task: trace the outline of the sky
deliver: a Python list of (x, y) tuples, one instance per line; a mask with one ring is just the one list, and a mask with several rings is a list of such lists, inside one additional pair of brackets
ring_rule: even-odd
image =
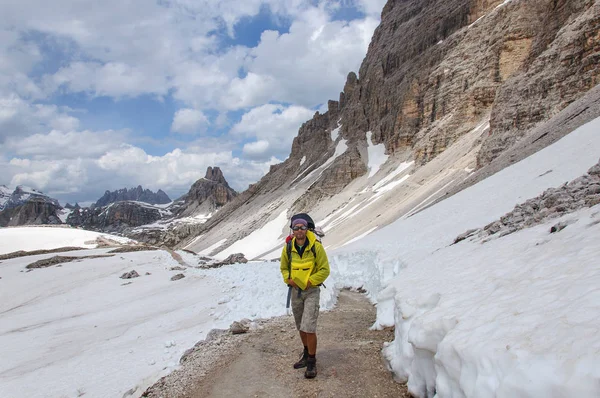
[[(408, 381), (409, 392), (418, 397), (435, 396), (440, 398), (551, 397), (600, 397), (600, 371), (597, 365), (600, 354), (600, 267), (597, 260), (600, 255), (600, 205), (580, 210), (504, 236), (493, 235), (487, 242), (471, 238), (452, 245), (456, 236), (473, 228), (481, 228), (512, 210), (514, 206), (586, 173), (598, 160), (600, 119), (596, 119), (537, 153), (408, 218), (403, 217), (355, 242), (335, 250), (327, 250), (332, 272), (321, 292), (321, 310), (334, 309), (340, 288), (364, 288), (369, 299), (378, 307), (374, 329), (394, 325), (394, 340), (383, 347), (383, 356), (399, 381)], [(128, 390), (134, 396), (177, 367), (180, 356), (214, 328), (227, 328), (233, 321), (262, 319), (285, 315), (286, 288), (277, 262), (265, 261), (229, 265), (212, 269), (197, 269), (198, 256), (179, 250), (183, 266), (164, 250), (126, 253), (24, 272), (27, 264), (56, 254), (20, 257), (0, 262), (0, 396), (43, 396), (90, 397), (123, 396)], [(66, 228), (19, 227), (0, 229), (0, 255), (11, 251), (70, 246), (88, 247), (98, 233)], [(262, 239), (250, 236), (236, 243), (242, 253), (267, 252), (277, 240), (282, 250), (287, 221), (274, 213), (272, 221), (256, 231)], [(68, 257), (106, 253), (111, 249), (65, 252)], [(118, 277), (134, 269), (141, 277), (125, 281)], [(550, 233), (550, 228), (560, 221), (569, 225), (558, 233)], [(182, 272), (186, 278), (172, 282), (170, 277)], [(290, 354), (297, 352), (298, 346), (290, 345)], [(392, 182), (403, 180), (399, 172)], [(324, 346), (320, 355), (328, 355)]]
[(262, 177), (271, 165), (286, 160), (300, 125), (324, 107), (329, 99), (337, 99), (349, 72), (358, 70), (386, 0), (206, 0), (116, 1), (24, 0), (3, 4), (0, 26), (0, 185), (33, 187), (64, 202), (95, 202), (105, 191), (140, 185), (152, 190), (162, 189), (174, 199), (187, 192), (192, 183), (204, 176), (207, 166), (220, 166), (230, 185), (240, 192)]

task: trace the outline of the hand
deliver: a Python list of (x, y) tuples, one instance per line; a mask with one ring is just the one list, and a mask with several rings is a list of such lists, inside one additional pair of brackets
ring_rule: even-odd
[(291, 278), (287, 280), (287, 284), (293, 287), (297, 287), (296, 283), (291, 279)]

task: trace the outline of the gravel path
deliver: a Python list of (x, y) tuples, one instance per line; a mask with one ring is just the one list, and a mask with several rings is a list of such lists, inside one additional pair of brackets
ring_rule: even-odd
[(382, 343), (393, 340), (393, 330), (373, 331), (368, 329), (375, 320), (375, 309), (362, 294), (342, 290), (336, 309), (320, 314), (318, 331), (319, 345), (317, 356), (318, 377), (310, 381), (304, 378), (304, 370), (294, 370), (291, 365), (298, 359), (302, 347), (291, 317), (282, 317), (264, 321), (260, 328), (243, 335), (223, 334), (199, 345), (187, 358), (182, 368), (165, 377), (147, 390), (144, 396), (155, 397), (320, 397), (409, 397), (405, 386), (395, 382), (383, 362), (381, 354)]

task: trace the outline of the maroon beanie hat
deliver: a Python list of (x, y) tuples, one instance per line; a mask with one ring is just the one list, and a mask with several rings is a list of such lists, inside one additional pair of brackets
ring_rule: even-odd
[(306, 220), (302, 219), (294, 219), (292, 223), (292, 227), (298, 225), (302, 225), (306, 227), (308, 227), (308, 222)]

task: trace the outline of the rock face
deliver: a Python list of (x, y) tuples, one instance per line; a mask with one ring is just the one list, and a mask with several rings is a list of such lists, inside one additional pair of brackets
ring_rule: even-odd
[(230, 202), (237, 196), (237, 192), (230, 188), (219, 167), (208, 167), (205, 177), (200, 179), (193, 184), (187, 194), (182, 197), (178, 200), (180, 207), (173, 211), (177, 217), (184, 217), (193, 215), (204, 212), (206, 214), (211, 213)]
[[(415, 161), (411, 175), (428, 174), (411, 183), (415, 192), (434, 173), (428, 169), (440, 163), (437, 173), (443, 173), (446, 162), (447, 149), (463, 144), (469, 158), (459, 169), (483, 168), (509, 149), (532, 130), (584, 96), (599, 82), (600, 38), (600, 2), (592, 0), (412, 0), (398, 1), (390, 0), (384, 7), (380, 25), (375, 31), (366, 56), (357, 74), (350, 72), (338, 101), (328, 101), (327, 113), (319, 113), (302, 125), (293, 143), (290, 155), (283, 163), (272, 166), (269, 173), (223, 208), (205, 225), (172, 236), (172, 242), (180, 239), (182, 245), (189, 244), (196, 235), (204, 234), (205, 243), (195, 243), (197, 249), (204, 249), (226, 237), (227, 241), (220, 250), (247, 235), (252, 229), (274, 219), (274, 213), (286, 210), (288, 215), (337, 205), (327, 202), (336, 195), (347, 201), (355, 183), (366, 187), (370, 145), (384, 145), (390, 164)], [(375, 227), (394, 220), (390, 212)], [(248, 228), (239, 229), (239, 220), (245, 220)], [(428, 194), (446, 187), (442, 182)], [(467, 173), (452, 178), (463, 181)], [(333, 206), (321, 219), (337, 209)]]
[(9, 199), (13, 191), (4, 185), (0, 185), (0, 211), (2, 211), (5, 207), (5, 206)]
[(105, 193), (92, 207), (101, 207), (106, 206), (109, 204), (121, 201), (138, 201), (153, 204), (167, 204), (171, 201), (167, 194), (160, 189), (155, 193), (147, 189), (143, 189), (140, 185), (138, 187), (129, 189), (125, 188), (112, 192), (107, 190)]
[(14, 192), (4, 185), (0, 187), (0, 227), (26, 225), (53, 224), (61, 224), (62, 222), (56, 213), (62, 208), (57, 200), (46, 195), (40, 191), (22, 186), (17, 186)]
[(69, 225), (86, 229), (108, 232), (123, 232), (126, 228), (149, 224), (161, 219), (162, 215), (160, 210), (151, 206), (145, 206), (135, 202), (116, 202), (105, 207), (83, 208), (75, 208), (68, 217), (66, 221)]
[(292, 148), (289, 164), (317, 148), (329, 148), (329, 132), (341, 124), (341, 137), (347, 140), (348, 150), (328, 169), (329, 173), (308, 192), (302, 203), (315, 204), (321, 197), (337, 193), (355, 178), (364, 174), (367, 160), (361, 148), (366, 142), (365, 134), (371, 130), (374, 144), (383, 143), (389, 155), (410, 151), (418, 166), (429, 162), (465, 134), (489, 119), (490, 128), (478, 157), (479, 167), (487, 164), (541, 121), (547, 120), (599, 83), (600, 36), (597, 31), (600, 20), (600, 4), (587, 0), (538, 0), (505, 2), (501, 0), (460, 0), (414, 1), (389, 1), (383, 9), (381, 23), (375, 32), (358, 76), (351, 72), (338, 101), (330, 101), (328, 112), (317, 115), (302, 126)]
[(0, 227), (27, 225), (56, 224), (63, 224), (57, 215), (57, 211), (61, 209), (60, 207), (41, 199), (31, 199), (23, 204), (0, 211)]
[(49, 203), (60, 209), (61, 207), (58, 201), (37, 190), (22, 186), (17, 186), (13, 192), (3, 184), (0, 188), (0, 211), (20, 206), (30, 201), (35, 201)]

